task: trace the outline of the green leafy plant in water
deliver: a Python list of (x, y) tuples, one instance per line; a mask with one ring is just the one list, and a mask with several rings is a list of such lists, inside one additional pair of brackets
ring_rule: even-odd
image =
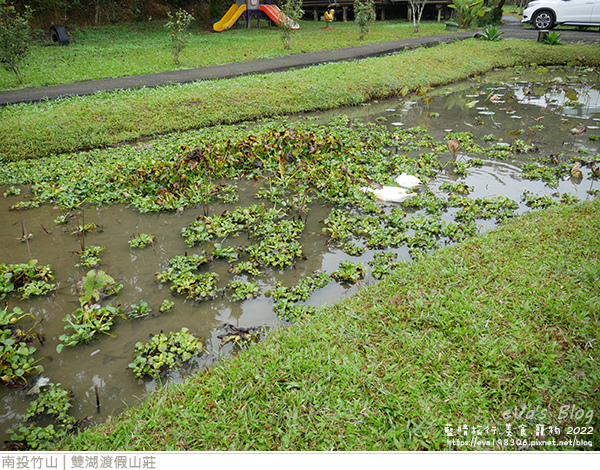
[(17, 323), (26, 317), (34, 317), (31, 313), (26, 313), (18, 307), (14, 307), (10, 312), (6, 306), (5, 308), (0, 310), (0, 378), (5, 385), (23, 385), (27, 383), (26, 377), (32, 375), (39, 374), (44, 368), (33, 358), (36, 348), (30, 345), (35, 334), (30, 331), (26, 331), (16, 325)]
[(522, 195), (521, 200), (529, 207), (536, 209), (544, 209), (558, 204), (558, 201), (550, 196), (544, 195), (535, 194), (527, 190), (525, 190)]
[(467, 185), (465, 182), (459, 182), (454, 183), (450, 183), (446, 182), (441, 184), (439, 188), (442, 190), (463, 195), (467, 195), (475, 188)]
[(37, 265), (38, 261), (32, 258), (28, 263), (20, 264), (0, 264), (0, 299), (13, 292), (19, 295), (21, 299), (26, 299), (34, 295), (39, 296), (52, 292), (56, 290), (56, 285), (50, 283), (54, 278), (50, 265), (42, 266)]
[(235, 275), (248, 274), (257, 276), (261, 274), (261, 272), (258, 266), (255, 262), (251, 261), (243, 261), (235, 264), (230, 268), (228, 272)]
[(82, 235), (87, 233), (91, 231), (97, 231), (103, 226), (93, 223), (85, 223), (87, 224), (77, 226), (77, 227), (66, 229), (65, 232), (68, 233), (75, 235)]
[(138, 235), (132, 235), (128, 243), (131, 248), (144, 248), (150, 245), (154, 245), (156, 239), (155, 235), (151, 234), (142, 233), (138, 233)]
[(63, 321), (67, 323), (65, 326), (66, 331), (73, 330), (72, 334), (63, 334), (58, 337), (61, 343), (57, 345), (56, 349), (59, 354), (66, 346), (70, 347), (91, 341), (97, 333), (110, 334), (110, 330), (114, 323), (115, 317), (121, 315), (121, 307), (106, 306), (102, 306), (98, 304), (92, 304), (88, 303), (66, 316)]
[(134, 361), (128, 365), (137, 377), (149, 376), (155, 378), (161, 376), (169, 371), (179, 369), (181, 365), (204, 351), (203, 345), (201, 341), (190, 333), (187, 328), (183, 328), (178, 332), (171, 332), (168, 334), (161, 333), (153, 336), (149, 341), (136, 343), (134, 352), (135, 356)]
[(249, 300), (256, 298), (260, 295), (260, 290), (256, 281), (246, 282), (239, 280), (232, 280), (227, 286), (227, 288), (233, 290), (232, 296), (232, 300), (236, 301)]
[(212, 255), (215, 258), (222, 258), (226, 260), (231, 263), (235, 262), (239, 258), (239, 254), (237, 248), (232, 246), (228, 247), (224, 247), (219, 243), (215, 243)]
[(508, 198), (501, 196), (500, 197), (471, 199), (452, 194), (448, 197), (453, 206), (459, 207), (459, 211), (455, 215), (455, 219), (459, 222), (471, 222), (477, 219), (495, 219), (497, 223), (502, 222), (515, 216), (515, 212), (518, 208), (518, 203)]
[(21, 189), (14, 186), (10, 186), (9, 188), (4, 191), (3, 196), (6, 197), (15, 196), (20, 194), (21, 193)]
[(295, 285), (287, 288), (279, 283), (271, 290), (266, 293), (273, 298), (274, 304), (274, 311), (281, 317), (290, 320), (298, 319), (299, 315), (311, 312), (313, 309), (306, 306), (297, 306), (297, 302), (304, 302), (310, 299), (312, 293), (330, 283), (332, 278), (328, 273), (320, 272), (312, 276), (303, 278)]
[(363, 255), (366, 251), (366, 246), (361, 246), (357, 245), (354, 243), (349, 241), (349, 242), (344, 243), (342, 246), (342, 251), (347, 254), (351, 256), (359, 256)]
[(159, 311), (163, 313), (172, 310), (174, 306), (174, 302), (167, 299), (164, 299), (159, 308)]
[(123, 285), (118, 283), (108, 274), (101, 270), (95, 269), (89, 271), (83, 279), (78, 284), (79, 299), (82, 307), (104, 299), (110, 296), (115, 295), (120, 291)]
[(60, 387), (61, 384), (48, 383), (46, 386), (40, 388), (40, 392), (35, 400), (31, 402), (22, 418), (27, 421), (39, 418), (43, 416), (50, 416), (62, 422), (69, 419), (67, 413), (72, 406), (71, 401), (73, 398), (73, 394), (70, 390)]
[(395, 271), (393, 270), (401, 264), (396, 262), (397, 254), (392, 252), (376, 252), (372, 260), (368, 262), (368, 263), (371, 268), (371, 272), (372, 276), (376, 279), (381, 279)]
[(349, 284), (354, 284), (364, 278), (366, 272), (365, 265), (361, 263), (353, 263), (349, 261), (344, 260), (339, 263), (339, 269), (332, 273), (332, 277), (339, 282)]
[(89, 246), (81, 250), (76, 253), (80, 255), (81, 261), (75, 266), (82, 267), (93, 268), (99, 266), (101, 262), (101, 254), (105, 247), (95, 246)]
[(78, 421), (67, 413), (72, 406), (71, 402), (73, 395), (70, 390), (60, 387), (60, 384), (48, 383), (40, 388), (35, 399), (31, 402), (23, 416), (24, 421), (39, 421), (51, 419), (55, 422), (44, 427), (38, 424), (22, 425), (16, 430), (12, 429), (6, 432), (11, 436), (11, 440), (8, 444), (9, 448), (20, 450), (31, 450), (42, 449), (49, 443), (59, 440), (77, 428), (86, 418)]
[(142, 299), (141, 298), (139, 304), (133, 304), (130, 306), (131, 310), (126, 317), (131, 318), (142, 318), (148, 316), (152, 312), (152, 308), (148, 304), (147, 302)]
[(556, 187), (558, 184), (560, 172), (558, 168), (553, 168), (548, 166), (542, 165), (538, 165), (534, 163), (523, 163), (521, 176), (527, 179), (540, 179), (544, 181), (551, 187)]
[(75, 425), (67, 425), (67, 427), (50, 424), (44, 427), (33, 424), (27, 426), (22, 425), (16, 430), (8, 430), (7, 432), (11, 437), (11, 441), (8, 445), (12, 448), (19, 450), (39, 450), (44, 449), (47, 444), (61, 439), (74, 429)]
[(213, 260), (204, 254), (195, 254), (191, 255), (181, 255), (171, 258), (168, 263), (168, 268), (156, 274), (157, 281), (160, 283), (166, 283), (170, 284), (171, 290), (175, 293), (199, 300), (206, 300), (214, 298), (218, 295), (217, 282), (219, 278), (218, 274), (212, 272), (200, 273), (196, 272), (204, 265), (209, 263)]

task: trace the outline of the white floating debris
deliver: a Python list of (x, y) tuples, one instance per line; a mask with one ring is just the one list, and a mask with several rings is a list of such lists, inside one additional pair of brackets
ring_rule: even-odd
[(404, 124), (401, 122), (394, 122), (390, 124), (393, 126), (401, 126)]
[(395, 202), (400, 203), (416, 195), (416, 193), (408, 193), (406, 189), (398, 187), (388, 186), (384, 186), (379, 189), (375, 189), (368, 187), (359, 188), (361, 192), (370, 192), (378, 199), (387, 202)]

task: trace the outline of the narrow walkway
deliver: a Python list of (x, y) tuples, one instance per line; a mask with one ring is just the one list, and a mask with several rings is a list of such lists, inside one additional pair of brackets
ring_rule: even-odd
[[(0, 91), (0, 107), (12, 104), (41, 101), (74, 95), (90, 95), (99, 91), (112, 91), (124, 89), (137, 89), (145, 87), (149, 88), (172, 84), (188, 83), (197, 81), (239, 77), (245, 75), (277, 72), (319, 64), (352, 60), (381, 56), (419, 47), (431, 47), (444, 43), (448, 43), (473, 37), (474, 31), (462, 31), (456, 33), (406, 39), (332, 50), (292, 55), (240, 63), (235, 63), (192, 69), (171, 71), (127, 77), (101, 79), (35, 88)], [(501, 29), (504, 38), (516, 38), (536, 40), (538, 34), (536, 30), (523, 28), (518, 19), (507, 17)], [(566, 30), (561, 32), (562, 40), (569, 42), (600, 43), (600, 36), (599, 32)]]

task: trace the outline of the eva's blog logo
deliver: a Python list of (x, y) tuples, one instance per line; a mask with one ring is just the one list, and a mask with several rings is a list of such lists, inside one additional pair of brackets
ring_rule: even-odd
[[(526, 406), (520, 409), (516, 406), (503, 412), (502, 415), (506, 422), (512, 418), (517, 419), (523, 419), (543, 421), (552, 414), (550, 411), (543, 408), (539, 405), (534, 408), (530, 408)], [(584, 419), (586, 420), (584, 424), (590, 424), (594, 416), (594, 410), (586, 410), (575, 405), (562, 405), (559, 409), (555, 417), (558, 421), (563, 421), (568, 419), (578, 421)]]

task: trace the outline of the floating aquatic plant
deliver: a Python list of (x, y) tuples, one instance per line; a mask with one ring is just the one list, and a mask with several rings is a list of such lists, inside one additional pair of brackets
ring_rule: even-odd
[(105, 247), (95, 246), (89, 246), (77, 252), (80, 255), (81, 261), (75, 266), (91, 268), (94, 268), (100, 265), (101, 261), (101, 254)]
[(324, 287), (331, 282), (331, 275), (324, 272), (320, 272), (310, 277), (304, 277), (295, 285), (287, 288), (279, 283), (271, 290), (267, 294), (273, 298), (275, 312), (281, 317), (290, 320), (297, 319), (299, 314), (307, 313), (313, 310), (305, 306), (298, 306), (297, 303), (309, 300), (312, 293), (319, 289)]
[(144, 248), (150, 245), (154, 245), (156, 239), (155, 235), (151, 234), (141, 233), (136, 234), (138, 235), (132, 235), (128, 243), (131, 248)]
[(354, 263), (344, 260), (339, 263), (339, 269), (332, 273), (332, 277), (339, 282), (349, 284), (353, 284), (364, 278), (366, 271), (365, 266), (361, 263)]
[(260, 290), (256, 281), (245, 282), (240, 280), (233, 280), (226, 286), (233, 291), (232, 296), (232, 300), (237, 301), (254, 299), (260, 295)]
[(398, 259), (397, 258), (397, 254), (392, 252), (376, 252), (372, 260), (368, 262), (368, 263), (371, 268), (371, 272), (372, 276), (376, 279), (381, 279), (388, 275), (392, 273), (394, 269), (401, 264), (394, 260)]
[(189, 332), (188, 328), (183, 328), (178, 332), (171, 332), (168, 334), (160, 333), (153, 336), (149, 341), (136, 343), (134, 352), (135, 356), (134, 361), (128, 365), (137, 377), (150, 376), (156, 378), (170, 371), (179, 369), (181, 365), (204, 351), (203, 345), (201, 341)]
[(64, 330), (72, 334), (65, 333), (58, 336), (61, 343), (57, 345), (56, 349), (59, 354), (66, 346), (70, 347), (89, 342), (99, 333), (110, 334), (110, 330), (114, 323), (114, 319), (121, 314), (122, 309), (120, 307), (106, 306), (102, 306), (98, 304), (86, 304), (66, 316), (63, 320), (66, 324)]
[(32, 259), (26, 263), (20, 264), (0, 264), (0, 299), (13, 292), (19, 295), (21, 299), (26, 299), (32, 296), (41, 296), (56, 290), (56, 285), (51, 283), (54, 278), (50, 265), (42, 266), (37, 266), (38, 260)]
[(67, 412), (72, 406), (71, 401), (74, 395), (71, 391), (60, 386), (61, 384), (49, 383), (40, 388), (36, 398), (31, 402), (23, 416), (24, 420), (28, 421), (39, 418), (43, 416), (49, 416), (61, 421), (67, 420)]
[(128, 318), (132, 318), (137, 319), (142, 318), (148, 316), (152, 312), (152, 308), (148, 304), (147, 302), (142, 299), (141, 298), (139, 304), (132, 304), (130, 307), (131, 311), (127, 315)]
[(23, 329), (17, 325), (22, 320), (26, 317), (34, 317), (31, 313), (26, 313), (18, 307), (14, 307), (11, 311), (6, 307), (0, 310), (0, 378), (5, 385), (14, 386), (24, 386), (27, 382), (26, 377), (32, 375), (39, 374), (44, 368), (36, 362), (33, 356), (37, 349), (30, 344), (35, 336), (35, 333)]
[(115, 281), (108, 273), (98, 269), (94, 269), (89, 271), (83, 279), (78, 283), (77, 287), (80, 303), (82, 307), (86, 306), (99, 301), (116, 294), (120, 291), (123, 286)]

